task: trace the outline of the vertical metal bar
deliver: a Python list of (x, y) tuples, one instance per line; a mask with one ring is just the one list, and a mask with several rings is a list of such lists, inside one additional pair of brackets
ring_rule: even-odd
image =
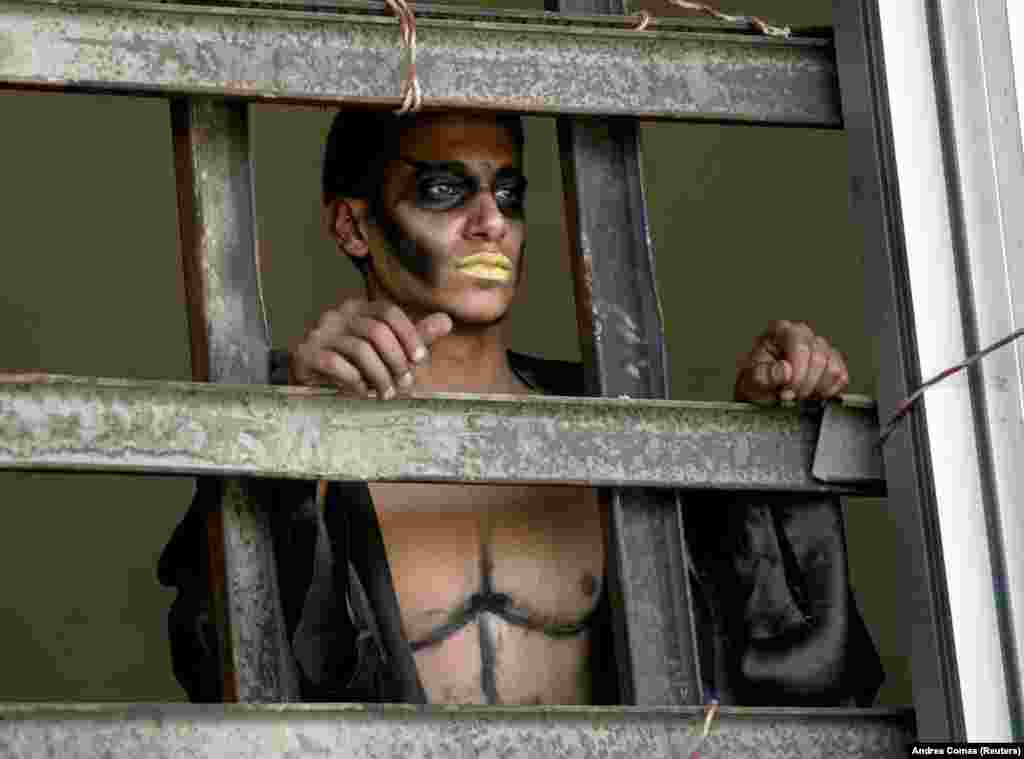
[[(889, 419), (899, 404), (921, 381), (920, 357), (901, 195), (911, 189), (900, 186), (894, 138), (887, 67), (878, 0), (836, 0), (833, 4), (838, 67), (851, 167), (851, 209), (864, 236), (866, 291), (871, 296), (867, 332), (878, 337), (879, 418)], [(887, 441), (884, 452), (890, 511), (904, 541), (903, 568), (897, 581), (902, 583), (904, 623), (912, 630), (912, 675), (918, 735), (921, 740), (964, 740), (965, 728), (952, 625), (941, 526), (929, 441), (930, 434), (921, 405)], [(915, 40), (904, 40), (893, 54), (902, 57), (907, 50), (927, 57), (927, 45), (920, 51)], [(913, 113), (903, 112), (903, 118), (923, 122), (924, 116), (916, 106)], [(898, 98), (913, 95), (900, 87)]]
[[(570, 234), (573, 242), (573, 263), (580, 333), (587, 371), (588, 392), (597, 395), (666, 398), (668, 388), (661, 313), (657, 295), (640, 163), (638, 124), (633, 120), (596, 120), (560, 118), (558, 127)], [(609, 575), (621, 700), (629, 705), (688, 705), (702, 702), (680, 503), (675, 491), (612, 489), (605, 494), (609, 510)], [(622, 12), (621, 4), (579, 0), (555, 2), (557, 11)]]
[[(254, 223), (247, 112), (246, 104), (194, 98), (173, 100), (171, 107), (178, 194), (179, 220), (188, 305), (194, 380), (201, 381), (268, 384), (269, 380), (269, 333), (262, 304)], [(254, 496), (248, 480), (227, 480), (221, 507), (209, 520), (212, 590), (220, 637), (225, 701), (282, 702), (298, 700), (297, 676), (288, 646), (278, 590), (269, 515)]]

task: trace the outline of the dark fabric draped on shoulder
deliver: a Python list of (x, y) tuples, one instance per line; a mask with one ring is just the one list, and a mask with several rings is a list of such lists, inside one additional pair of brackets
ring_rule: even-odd
[(745, 705), (840, 706), (851, 702), (864, 707), (872, 703), (884, 677), (879, 657), (859, 613), (848, 580), (846, 543), (840, 502), (837, 498), (779, 494), (764, 495), (702, 494), (685, 496), (687, 541), (707, 620), (702, 626), (702, 655), (714, 657), (703, 666), (723, 702)]

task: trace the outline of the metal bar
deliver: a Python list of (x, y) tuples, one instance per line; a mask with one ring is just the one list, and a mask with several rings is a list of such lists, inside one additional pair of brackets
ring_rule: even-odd
[[(269, 380), (269, 334), (263, 310), (256, 253), (246, 105), (205, 100), (176, 100), (171, 107), (178, 189), (179, 218), (189, 312), (194, 377), (218, 382), (265, 383)], [(252, 494), (248, 482), (226, 481), (222, 505), (209, 522), (211, 588), (221, 644), (224, 700), (253, 702), (297, 700), (298, 682), (287, 641), (278, 590), (269, 515)], [(149, 450), (157, 457), (167, 454), (166, 440), (152, 439)]]
[(172, 101), (172, 122), (184, 271), (189, 298), (189, 322), (193, 351), (193, 379), (229, 383), (266, 383), (269, 379), (269, 332), (263, 307), (255, 239), (247, 112), (245, 104), (219, 102), (212, 99), (180, 99)]
[[(579, 326), (588, 390), (591, 395), (667, 398), (668, 382), (661, 313), (657, 293), (640, 162), (639, 125), (633, 119), (619, 122), (561, 118), (558, 127)], [(689, 705), (703, 702), (680, 503), (675, 490), (612, 489), (602, 494), (608, 509), (608, 570), (621, 703), (647, 705)], [(621, 13), (626, 9), (620, 0), (547, 0), (546, 8), (556, 10)]]
[(827, 482), (857, 481), (874, 480), (884, 480), (884, 470), (880, 447), (877, 443), (879, 436), (876, 418), (870, 417), (844, 404), (830, 403), (825, 406), (815, 452), (812, 473), (816, 479)]
[[(832, 484), (814, 481), (811, 472), (820, 413), (811, 408), (759, 408), (748, 404), (576, 398), (445, 395), (399, 398), (386, 402), (342, 399), (329, 390), (65, 377), (0, 375), (0, 468), (90, 470), (270, 476), (306, 479), (509, 482), (557, 482), (650, 487), (865, 494), (884, 494), (884, 481)], [(874, 418), (873, 409), (858, 404), (849, 408), (851, 416)]]
[[(538, 13), (528, 21), (423, 18), (418, 24), (417, 70), (428, 106), (505, 110), (540, 113), (571, 113), (839, 127), (841, 122), (832, 49), (829, 39), (767, 39), (739, 32), (631, 31), (635, 19), (620, 18), (621, 26), (574, 23)], [(0, 4), (0, 85), (74, 89), (120, 93), (205, 94), (282, 102), (330, 103), (347, 102), (391, 107), (399, 103), (403, 61), (395, 19), (385, 14), (130, 2), (72, 2), (68, 0), (3, 0)]]
[[(66, 759), (148, 757), (162, 759), (181, 756), (246, 759), (261, 759), (272, 756), (391, 757), (422, 759), (441, 757), (500, 756), (506, 759), (580, 759), (689, 757), (703, 721), (703, 711), (694, 708), (646, 709), (583, 707), (412, 707), (405, 705), (367, 705), (207, 706), (152, 704), (108, 705), (11, 704), (0, 706), (0, 740), (5, 756), (60, 756)], [(700, 756), (770, 759), (822, 759), (839, 756), (851, 759), (903, 759), (912, 736), (913, 718), (908, 710), (721, 709)]]
[[(554, 16), (547, 12), (524, 8), (494, 6), (478, 7), (429, 2), (420, 2), (415, 5), (414, 11), (418, 20), (430, 19), (469, 22), (505, 22), (517, 24), (566, 27), (579, 26), (620, 31), (637, 26), (639, 15), (564, 13)], [(210, 9), (239, 8), (260, 8), (271, 11), (331, 13), (381, 17), (394, 20), (394, 14), (385, 1), (377, 0), (213, 0), (197, 4)], [(651, 16), (647, 29), (674, 31), (737, 34), (760, 36), (759, 32), (744, 24), (728, 23), (703, 15), (680, 17)], [(791, 27), (793, 38), (831, 39), (831, 27), (812, 26), (808, 27)], [(118, 5), (126, 0), (77, 0), (92, 5)]]
[[(930, 72), (913, 82), (900, 71), (930, 69), (928, 37), (922, 20), (894, 19), (893, 37), (887, 40), (880, 16), (881, 0), (836, 0), (833, 5), (838, 61), (850, 154), (852, 214), (864, 236), (866, 292), (872, 293), (866, 333), (878, 336), (879, 398), (880, 417), (888, 418), (926, 375), (922, 372), (912, 288), (907, 235), (919, 223), (923, 230), (940, 229), (945, 214), (942, 169), (936, 174), (932, 156), (907, 154), (908, 139), (924, 144), (939, 140), (934, 125), (934, 106), (926, 103), (934, 83)], [(932, 417), (921, 404), (887, 440), (884, 451), (892, 519), (903, 540), (902, 569), (895, 581), (901, 583), (903, 623), (912, 631), (911, 661), (915, 708), (921, 740), (964, 740), (966, 735), (950, 613), (949, 584), (943, 559), (942, 534), (930, 445)], [(944, 292), (936, 293), (935, 308), (919, 318), (944, 320), (958, 301)], [(921, 265), (930, 268), (938, 264), (940, 240), (923, 241), (919, 250)], [(969, 477), (965, 457), (936, 463), (954, 478)], [(895, 127), (897, 119), (905, 140), (900, 146), (911, 163), (905, 176), (898, 169)], [(920, 3), (883, 4), (889, 10), (922, 14)], [(978, 624), (974, 618), (963, 620), (970, 625)], [(967, 504), (951, 505), (953, 512)], [(943, 367), (928, 367), (929, 374)], [(903, 218), (913, 212), (918, 218)]]

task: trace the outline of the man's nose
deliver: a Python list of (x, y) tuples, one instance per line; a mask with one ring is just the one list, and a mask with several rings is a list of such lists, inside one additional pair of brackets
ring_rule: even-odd
[(467, 234), (472, 237), (493, 240), (500, 240), (505, 234), (507, 227), (507, 220), (497, 204), (493, 191), (488, 188), (483, 188), (477, 193), (472, 202), (470, 218), (467, 227)]

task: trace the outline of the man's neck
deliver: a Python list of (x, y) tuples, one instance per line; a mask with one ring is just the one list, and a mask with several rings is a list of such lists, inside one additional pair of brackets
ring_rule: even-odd
[(510, 367), (508, 360), (504, 324), (481, 327), (457, 325), (452, 333), (436, 340), (430, 348), (428, 361), (416, 368), (416, 390), (443, 392), (502, 393), (519, 393), (526, 389)]
[[(529, 392), (529, 388), (512, 370), (508, 360), (508, 319), (482, 325), (461, 323), (453, 318), (453, 328), (450, 333), (435, 340), (429, 348), (428, 359), (415, 369), (416, 382), (414, 390), (429, 392), (450, 392), (518, 394)], [(433, 311), (423, 311), (407, 304), (401, 307), (415, 323)], [(368, 299), (374, 299), (380, 287), (371, 273), (366, 282)]]

